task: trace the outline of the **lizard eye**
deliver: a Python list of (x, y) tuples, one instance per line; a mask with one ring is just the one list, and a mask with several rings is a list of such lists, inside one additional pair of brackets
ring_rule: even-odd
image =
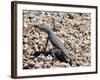
[(35, 24), (34, 27), (38, 28), (38, 25)]

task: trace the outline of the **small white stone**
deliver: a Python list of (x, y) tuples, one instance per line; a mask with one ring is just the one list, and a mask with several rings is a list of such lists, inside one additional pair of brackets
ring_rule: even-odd
[(29, 40), (27, 39), (29, 38), (25, 38), (22, 40), (26, 43), (28, 43)]
[(48, 60), (52, 60), (54, 58), (50, 55), (48, 55), (47, 58)]

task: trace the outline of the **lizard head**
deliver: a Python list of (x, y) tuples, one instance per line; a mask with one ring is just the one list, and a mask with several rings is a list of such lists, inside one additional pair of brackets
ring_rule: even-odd
[(34, 27), (39, 29), (47, 33), (49, 33), (51, 30), (50, 26), (48, 25), (50, 24), (43, 23), (41, 24), (34, 24)]

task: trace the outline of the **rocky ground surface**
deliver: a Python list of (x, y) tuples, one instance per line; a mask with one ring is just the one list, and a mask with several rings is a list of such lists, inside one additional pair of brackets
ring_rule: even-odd
[[(47, 68), (61, 67), (65, 67), (90, 66), (91, 64), (91, 31), (91, 14), (87, 13), (79, 13), (57, 12), (41, 11), (37, 11), (23, 10), (23, 18), (24, 22), (23, 27), (23, 69), (30, 69)], [(46, 23), (50, 25), (52, 30), (59, 38), (64, 45), (68, 44), (69, 46), (69, 48), (67, 48), (69, 55), (73, 57), (73, 56), (75, 57), (75, 61), (72, 64), (72, 66), (68, 61), (67, 63), (59, 60), (57, 59), (55, 60), (54, 56), (50, 54), (54, 53), (50, 51), (55, 48), (53, 46), (49, 41), (47, 48), (47, 49), (44, 53), (43, 50), (44, 50), (47, 38), (48, 35), (45, 32), (41, 31), (33, 26), (32, 25), (32, 24), (36, 24), (37, 22), (40, 23)], [(77, 66), (75, 63), (76, 61), (78, 64)]]

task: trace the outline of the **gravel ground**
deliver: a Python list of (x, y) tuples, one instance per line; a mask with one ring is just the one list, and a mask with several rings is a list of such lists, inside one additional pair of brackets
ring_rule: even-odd
[[(27, 10), (23, 10), (23, 21), (24, 19), (23, 28), (23, 69), (30, 69), (47, 68), (64, 67), (73, 67), (86, 66), (90, 66), (91, 64), (91, 48), (90, 50), (91, 44), (91, 24), (91, 14), (89, 13), (77, 13), (59, 12), (41, 11)], [(72, 65), (68, 62), (62, 61), (58, 59), (59, 56), (55, 58), (54, 52), (63, 54), (62, 53), (61, 51), (53, 47), (49, 40), (49, 42), (47, 48), (47, 49), (44, 53), (43, 49), (44, 50), (47, 38), (48, 35), (44, 32), (36, 28), (32, 27), (32, 24), (36, 24), (37, 22), (40, 23), (46, 23), (50, 25), (52, 30), (56, 36), (58, 36), (61, 41), (64, 45), (68, 44), (69, 46), (65, 49), (67, 49), (70, 56), (75, 57), (75, 61), (72, 64)], [(77, 66), (75, 63), (76, 61), (78, 64)]]

